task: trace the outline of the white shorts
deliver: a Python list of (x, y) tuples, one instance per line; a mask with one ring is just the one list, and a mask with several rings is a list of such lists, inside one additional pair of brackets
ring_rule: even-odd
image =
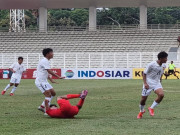
[(158, 89), (162, 88), (163, 89), (162, 85), (161, 84), (161, 83), (156, 84), (158, 85), (152, 86), (149, 85), (149, 89), (145, 89), (144, 84), (143, 87), (142, 92), (142, 96), (149, 96), (151, 93), (151, 91), (156, 91)]
[(35, 84), (39, 90), (43, 93), (48, 90), (53, 89), (53, 86), (52, 88), (51, 83), (50, 85), (48, 81), (42, 82), (35, 81)]
[(12, 77), (11, 76), (10, 83), (17, 84), (19, 84), (21, 80), (21, 78), (19, 77), (16, 78)]

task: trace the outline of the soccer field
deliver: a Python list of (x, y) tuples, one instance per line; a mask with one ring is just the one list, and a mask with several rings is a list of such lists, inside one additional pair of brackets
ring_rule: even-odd
[[(22, 80), (21, 84), (13, 97), (9, 96), (10, 89), (4, 96), (0, 95), (0, 135), (75, 135), (137, 135), (141, 134), (156, 135), (166, 135), (164, 134), (176, 135), (180, 135), (180, 88), (179, 80), (163, 80), (163, 84), (165, 92), (165, 97), (162, 103), (155, 110), (155, 116), (153, 117), (149, 116), (147, 109), (152, 103), (156, 96), (153, 92), (148, 100), (146, 107), (146, 112), (143, 118), (139, 120), (136, 118), (139, 111), (139, 104), (142, 85), (142, 80), (56, 80), (61, 84), (53, 84), (53, 86), (58, 95), (62, 95), (72, 93), (78, 93), (84, 89), (88, 89), (89, 93), (82, 109), (75, 119), (55, 119), (44, 116), (42, 112), (38, 111), (37, 108), (41, 103), (44, 97), (34, 84), (34, 80)], [(1, 88), (2, 90), (10, 80), (1, 80)], [(73, 99), (71, 103), (76, 104), (79, 100)], [(51, 103), (56, 103), (55, 97)]]

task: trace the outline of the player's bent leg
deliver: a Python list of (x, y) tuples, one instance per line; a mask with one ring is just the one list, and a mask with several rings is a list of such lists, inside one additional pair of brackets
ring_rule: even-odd
[(51, 97), (51, 91), (49, 90), (46, 91), (45, 90), (43, 94), (45, 95), (45, 99), (42, 103), (41, 106), (38, 107), (38, 110), (43, 112), (44, 114), (45, 112), (45, 101), (47, 97), (49, 99), (48, 102), (50, 105)]
[(55, 95), (56, 97), (56, 92), (55, 91), (51, 85), (52, 84), (47, 83), (45, 84), (47, 89), (51, 92), (51, 98), (49, 102), (49, 106), (50, 105), (52, 100), (54, 97)]
[(51, 92), (52, 91), (48, 90), (43, 93), (45, 95), (45, 99), (47, 96), (47, 98), (51, 98), (52, 94), (51, 96)]
[(141, 96), (142, 95), (139, 107), (140, 108), (140, 112), (138, 113), (137, 118), (140, 119), (142, 118), (144, 113), (145, 113), (145, 109), (144, 111), (146, 101), (152, 90), (152, 88), (148, 89), (144, 88), (144, 85), (142, 91), (142, 92)]
[(15, 91), (16, 91), (17, 88), (19, 84), (17, 83), (16, 82), (12, 90), (11, 91), (10, 96), (13, 96)]
[(140, 103), (140, 105), (144, 106), (148, 97), (149, 96), (142, 96)]
[(80, 98), (81, 94), (67, 94), (67, 99)]
[(137, 116), (138, 119), (141, 119), (142, 118), (144, 113), (145, 113), (145, 109), (143, 108), (145, 108), (145, 104), (148, 97), (149, 96), (142, 96), (139, 107), (140, 109), (140, 111), (138, 115)]
[(82, 94), (69, 94), (61, 96), (60, 96), (56, 99), (66, 99), (69, 100), (67, 99), (80, 98), (85, 98), (87, 96), (88, 92), (89, 91), (85, 90), (80, 93)]
[(51, 99), (50, 97), (45, 97), (45, 105), (46, 109), (45, 110), (44, 115), (49, 115), (45, 112), (50, 109), (50, 107), (49, 103)]
[(84, 103), (84, 100), (86, 99), (80, 99), (77, 105), (75, 105), (79, 108), (77, 109), (81, 109)]
[[(44, 97), (50, 97), (50, 99), (48, 103), (49, 103), (50, 106), (51, 101), (56, 94), (52, 86), (47, 82), (44, 82), (39, 84), (37, 83), (36, 82), (37, 87), (42, 91), (44, 92), (42, 93), (46, 96)], [(41, 106), (38, 107), (38, 110), (45, 112), (45, 100), (44, 100), (41, 105)]]
[(158, 97), (157, 98), (153, 103), (151, 106), (151, 107), (148, 108), (149, 112), (150, 115), (153, 116), (154, 116), (154, 108), (161, 102), (164, 97), (164, 95), (163, 88), (159, 88), (155, 90), (155, 94), (156, 93)]
[(88, 92), (89, 91), (86, 90), (82, 91), (82, 92), (80, 96), (80, 98), (81, 98), (76, 106), (79, 108), (77, 109), (81, 109), (84, 103), (84, 101), (88, 93)]
[(15, 87), (18, 87), (19, 83), (15, 83), (15, 85), (14, 83)]
[(53, 88), (51, 89), (50, 90), (51, 94), (51, 98), (49, 102), (49, 106), (50, 105), (52, 100), (54, 97), (55, 95), (56, 97), (56, 93)]
[(51, 90), (50, 88), (51, 96), (56, 96), (56, 93), (53, 88)]
[(11, 83), (10, 84), (9, 83), (1, 93), (3, 96), (9, 88), (15, 84)]
[(10, 86), (13, 86), (14, 84), (15, 83), (10, 83)]
[(162, 88), (158, 88), (160, 89), (155, 90), (155, 92), (158, 96), (156, 100), (154, 100), (158, 103), (160, 103), (164, 97), (164, 92)]
[(60, 96), (56, 99), (67, 99), (65, 100), (76, 98), (80, 98), (80, 95), (82, 94), (68, 94), (66, 95)]
[(179, 78), (174, 71), (174, 76), (177, 77), (178, 80)]

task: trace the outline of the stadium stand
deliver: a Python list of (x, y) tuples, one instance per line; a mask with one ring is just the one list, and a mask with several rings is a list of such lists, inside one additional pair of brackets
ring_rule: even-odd
[(96, 31), (64, 31), (41, 33), (32, 32), (20, 33), (0, 32), (0, 52), (1, 50), (0, 58), (1, 68), (8, 68), (12, 62), (16, 60), (17, 56), (23, 56), (25, 59), (25, 65), (29, 68), (36, 68), (38, 62), (41, 57), (41, 50), (46, 47), (52, 47), (55, 51), (55, 58), (51, 62), (52, 67), (75, 68), (135, 68), (144, 67), (149, 62), (156, 59), (157, 52), (162, 51), (169, 51), (173, 47), (177, 47), (177, 38), (179, 34), (179, 30), (170, 30), (168, 29), (164, 30), (116, 30), (112, 31), (108, 30)]
[(3, 52), (16, 53), (14, 52), (34, 53), (38, 53), (45, 47), (50, 47), (54, 48), (58, 52), (136, 52), (153, 52), (162, 50), (167, 51), (172, 47), (177, 46), (177, 36), (179, 35), (179, 31), (175, 30), (164, 30), (166, 31), (160, 30), (125, 30), (123, 31), (119, 30), (117, 31), (99, 31), (95, 32), (83, 31), (63, 31), (59, 32), (37, 33), (0, 33), (0, 51)]

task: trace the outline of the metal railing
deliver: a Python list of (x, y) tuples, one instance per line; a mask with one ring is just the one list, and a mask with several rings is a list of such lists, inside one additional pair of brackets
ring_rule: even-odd
[[(86, 31), (97, 30), (101, 31), (106, 30), (142, 30), (147, 29), (154, 30), (158, 29), (156, 30), (167, 30), (171, 29), (176, 30), (180, 29), (180, 24), (148, 24), (143, 26), (138, 24), (122, 24), (120, 25), (97, 25), (97, 27), (96, 28), (92, 28), (91, 26), (91, 28), (88, 26), (80, 27), (82, 26), (48, 26), (47, 29), (48, 32), (61, 31)], [(26, 30), (22, 32), (37, 32), (42, 31), (42, 32), (46, 30), (42, 29), (40, 31), (38, 27), (36, 27), (30, 28), (26, 27)], [(0, 25), (0, 32), (9, 32), (9, 27), (1, 27)]]
[[(157, 56), (158, 52), (137, 52), (131, 53), (133, 52), (121, 53), (123, 52), (119, 53), (56, 53), (55, 52), (54, 57), (51, 61), (51, 67), (54, 68), (142, 68), (146, 67), (147, 63), (148, 63), (157, 59)], [(42, 54), (36, 53), (27, 53), (29, 54), (23, 53), (19, 54), (15, 53), (14, 54), (6, 53), (2, 53), (4, 54), (0, 54), (0, 68), (6, 69), (7, 68), (13, 63), (17, 61), (18, 56), (20, 56), (24, 57), (24, 65), (28, 68), (36, 68), (38, 63), (41, 58), (43, 58)], [(180, 52), (176, 53), (172, 52), (174, 53), (169, 53), (169, 57), (168, 59), (169, 61), (174, 60), (176, 67), (180, 67)]]

